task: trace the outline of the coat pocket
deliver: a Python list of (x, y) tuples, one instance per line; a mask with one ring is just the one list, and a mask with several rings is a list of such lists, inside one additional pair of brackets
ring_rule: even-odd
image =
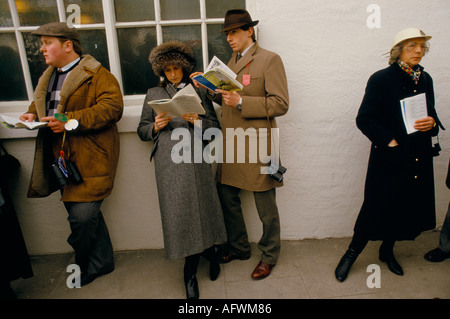
[(384, 146), (386, 147), (378, 147), (378, 152), (379, 154), (378, 159), (380, 162), (381, 166), (387, 173), (396, 175), (401, 173), (404, 169), (407, 164), (404, 154), (403, 155), (404, 151), (401, 145), (393, 147)]
[(69, 157), (73, 159), (83, 178), (105, 176), (109, 174), (110, 161), (108, 152), (105, 148), (105, 144), (101, 140), (101, 136), (91, 135), (82, 136), (77, 138), (77, 147), (73, 151), (73, 156)]

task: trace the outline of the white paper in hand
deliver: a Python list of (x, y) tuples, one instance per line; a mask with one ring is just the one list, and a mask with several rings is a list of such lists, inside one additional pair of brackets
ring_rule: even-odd
[(401, 109), (404, 122), (408, 135), (417, 131), (414, 127), (415, 123), (417, 120), (426, 118), (428, 116), (427, 111), (426, 94), (422, 93), (402, 100), (400, 102)]

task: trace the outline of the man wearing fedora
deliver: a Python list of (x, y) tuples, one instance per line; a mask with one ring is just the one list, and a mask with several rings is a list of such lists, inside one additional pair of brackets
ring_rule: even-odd
[[(284, 115), (288, 110), (289, 102), (287, 80), (283, 63), (279, 55), (264, 49), (259, 46), (256, 40), (254, 27), (260, 21), (252, 21), (250, 15), (246, 10), (234, 9), (226, 13), (223, 32), (227, 34), (227, 40), (233, 50), (233, 55), (227, 65), (237, 74), (237, 80), (245, 86), (241, 92), (232, 92), (221, 90), (216, 91), (222, 99), (222, 119), (223, 145), (227, 145), (226, 129), (255, 129), (258, 135), (261, 128), (266, 129), (270, 132), (270, 128), (277, 128), (275, 118)], [(246, 158), (245, 164), (236, 161), (219, 163), (217, 172), (218, 190), (224, 215), (228, 239), (227, 248), (221, 259), (222, 263), (226, 263), (236, 259), (244, 260), (249, 258), (251, 254), (249, 241), (243, 216), (239, 194), (241, 189), (253, 192), (256, 206), (260, 219), (263, 225), (263, 233), (258, 245), (262, 253), (260, 262), (252, 273), (252, 279), (261, 279), (266, 277), (270, 274), (278, 259), (281, 244), (279, 215), (276, 200), (276, 188), (283, 186), (283, 182), (273, 179), (270, 174), (262, 174), (262, 168), (266, 168), (269, 164), (262, 163), (260, 158), (254, 163), (249, 161), (249, 142), (245, 146)], [(271, 134), (261, 136), (268, 139), (267, 146), (271, 144)], [(223, 154), (226, 159), (226, 151), (224, 146)], [(237, 155), (237, 144), (233, 155)], [(257, 137), (258, 142), (261, 135)]]
[[(112, 191), (119, 155), (119, 136), (116, 123), (123, 115), (123, 100), (119, 85), (115, 77), (92, 56), (83, 54), (78, 33), (75, 28), (69, 28), (65, 22), (53, 22), (40, 27), (31, 33), (40, 37), (42, 44), (40, 49), (48, 66), (40, 78), (34, 94), (34, 100), (20, 119), (24, 121), (40, 120), (48, 123), (46, 127), (39, 129), (36, 139), (36, 147), (28, 197), (34, 198), (45, 197), (61, 188), (61, 200), (67, 210), (71, 233), (67, 241), (75, 250), (75, 261), (81, 269), (81, 285), (86, 285), (100, 275), (108, 273), (114, 269), (113, 250), (107, 227), (100, 210), (101, 203)], [(73, 163), (81, 176), (81, 180), (71, 181), (62, 188), (62, 184), (57, 183), (51, 165), (64, 154), (65, 159)], [(67, 165), (61, 164), (61, 174)]]

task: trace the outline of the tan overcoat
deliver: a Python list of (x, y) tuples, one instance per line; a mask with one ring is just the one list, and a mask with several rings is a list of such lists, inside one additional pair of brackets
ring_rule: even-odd
[[(65, 80), (60, 93), (61, 97), (56, 113), (65, 113), (68, 119), (76, 119), (80, 124), (74, 132), (67, 132), (63, 150), (67, 159), (70, 154), (70, 160), (75, 163), (84, 181), (79, 184), (69, 184), (63, 188), (61, 201), (87, 202), (101, 200), (108, 196), (112, 192), (119, 156), (119, 136), (116, 123), (121, 119), (123, 112), (123, 100), (119, 85), (115, 77), (95, 59), (91, 56), (85, 55), (74, 69), (70, 72)], [(41, 128), (38, 133), (32, 174), (29, 188), (28, 197), (44, 197), (59, 189), (52, 181), (51, 162), (59, 156), (62, 144), (63, 134), (54, 134), (49, 128)], [(27, 112), (36, 114), (39, 119), (46, 116), (46, 99), (47, 89), (54, 67), (49, 66), (40, 78), (34, 94), (34, 99)]]
[[(266, 191), (275, 187), (280, 187), (284, 183), (279, 183), (266, 174), (261, 174), (261, 167), (269, 165), (261, 162), (263, 157), (259, 155), (259, 146), (262, 139), (266, 139), (267, 148), (262, 153), (270, 156), (270, 138), (268, 134), (269, 126), (267, 118), (268, 113), (272, 129), (277, 127), (275, 117), (282, 116), (288, 111), (289, 101), (287, 80), (283, 63), (279, 55), (259, 47), (256, 42), (239, 61), (235, 62), (235, 52), (227, 65), (237, 74), (237, 79), (241, 84), (245, 75), (250, 75), (250, 84), (244, 85), (244, 89), (238, 93), (242, 96), (242, 110), (227, 106), (223, 102), (222, 105), (223, 163), (218, 166), (217, 178), (220, 183), (252, 191)], [(232, 131), (238, 135), (246, 135), (245, 146), (243, 140), (231, 135)], [(245, 162), (240, 156), (240, 152), (245, 149)], [(234, 160), (230, 161), (230, 152), (234, 148)], [(265, 127), (266, 131), (259, 130)]]

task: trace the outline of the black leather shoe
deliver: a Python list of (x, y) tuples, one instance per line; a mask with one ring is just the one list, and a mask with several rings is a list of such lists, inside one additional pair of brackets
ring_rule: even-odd
[(189, 299), (199, 299), (199, 294), (198, 283), (195, 275), (189, 279), (189, 280), (185, 282), (186, 292), (186, 298)]
[(218, 261), (211, 261), (210, 264), (210, 279), (211, 281), (215, 281), (218, 277), (220, 273), (220, 265)]
[(443, 251), (439, 248), (435, 248), (424, 255), (424, 258), (429, 261), (432, 262), (441, 262), (448, 258), (450, 258), (450, 253), (447, 253)]
[(213, 246), (204, 251), (201, 255), (207, 260), (210, 262), (210, 277), (211, 281), (215, 281), (218, 277), (220, 273), (220, 270), (219, 257), (221, 254), (219, 247), (217, 245), (213, 245)]
[(399, 265), (394, 256), (393, 253), (389, 253), (383, 254), (385, 253), (380, 252), (379, 259), (380, 261), (385, 262), (386, 262), (390, 271), (397, 275), (402, 276), (404, 275), (403, 270), (401, 266)]
[(356, 260), (359, 254), (354, 250), (350, 248), (349, 248), (343, 256), (340, 261), (335, 271), (335, 275), (337, 280), (341, 282), (345, 281), (351, 268), (353, 264)]
[(96, 279), (101, 276), (111, 273), (114, 269), (113, 267), (112, 269), (103, 271), (95, 274), (91, 274), (87, 273), (86, 272), (81, 274), (80, 283), (81, 286), (85, 286), (91, 283)]

